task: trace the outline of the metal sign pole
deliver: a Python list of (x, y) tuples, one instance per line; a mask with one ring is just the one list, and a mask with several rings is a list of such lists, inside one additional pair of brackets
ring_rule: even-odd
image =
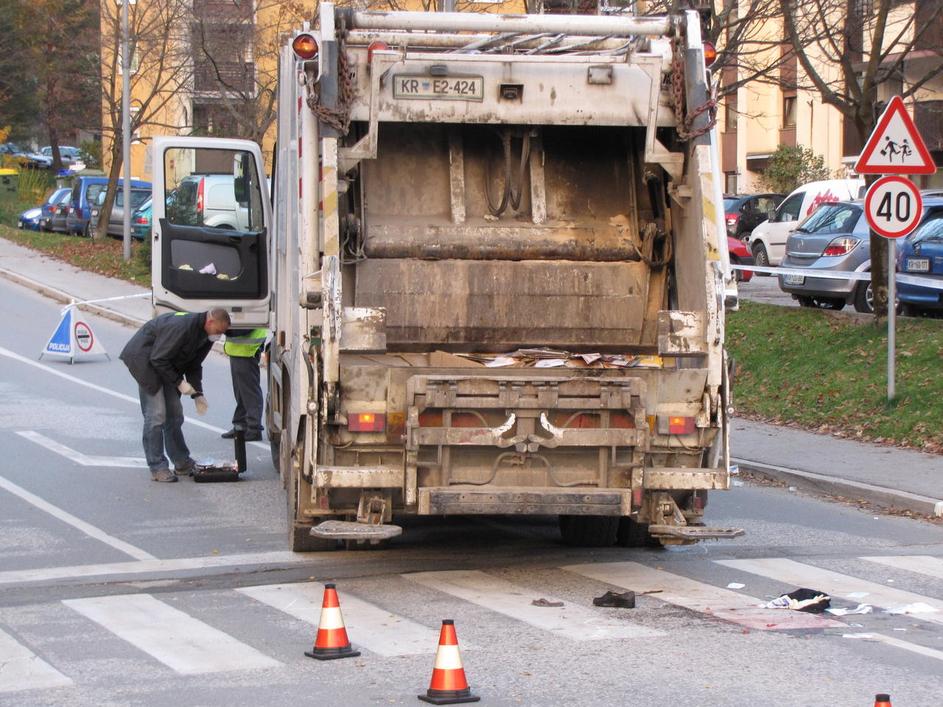
[(896, 280), (895, 276), (896, 264), (896, 241), (892, 240), (888, 243), (888, 359), (887, 375), (888, 379), (888, 390), (887, 397), (889, 402), (893, 401), (896, 395), (895, 386), (895, 359), (896, 337)]
[(123, 258), (125, 262), (131, 261), (131, 247), (130, 228), (131, 206), (130, 183), (131, 179), (130, 150), (131, 141), (130, 130), (130, 81), (131, 67), (129, 27), (129, 0), (123, 0), (121, 18), (122, 32), (122, 157), (124, 178), (123, 185)]

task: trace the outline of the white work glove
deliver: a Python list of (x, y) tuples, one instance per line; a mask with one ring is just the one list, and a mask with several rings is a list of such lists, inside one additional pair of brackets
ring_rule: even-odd
[(201, 416), (205, 415), (208, 409), (208, 403), (204, 395), (200, 394), (194, 397), (193, 399), (197, 414)]
[(188, 395), (192, 396), (198, 394), (195, 388), (185, 380), (182, 380), (177, 387), (179, 392), (183, 395)]

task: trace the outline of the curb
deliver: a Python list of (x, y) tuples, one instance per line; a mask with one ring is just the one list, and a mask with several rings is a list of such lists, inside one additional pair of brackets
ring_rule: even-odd
[(739, 465), (740, 469), (751, 472), (772, 480), (789, 482), (797, 487), (812, 491), (848, 497), (860, 498), (883, 508), (908, 510), (922, 515), (943, 517), (943, 500), (838, 477), (794, 469), (742, 459), (732, 458), (731, 461)]
[[(30, 289), (63, 304), (69, 304), (79, 299), (65, 292), (4, 268), (0, 268), (0, 277)], [(93, 304), (78, 304), (76, 308), (117, 322), (121, 324), (137, 328), (144, 324), (145, 320), (129, 316), (108, 308)]]

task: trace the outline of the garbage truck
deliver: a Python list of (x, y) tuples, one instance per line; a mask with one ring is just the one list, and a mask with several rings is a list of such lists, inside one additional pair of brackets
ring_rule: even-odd
[(401, 532), (400, 517), (464, 515), (557, 516), (564, 542), (585, 546), (679, 544), (738, 536), (743, 530), (705, 524), (708, 492), (729, 488), (730, 367), (724, 341), (725, 308), (736, 307), (737, 288), (729, 270), (709, 70), (697, 12), (663, 16), (380, 12), (321, 5), (315, 27), (300, 26), (280, 52), (276, 145), (269, 151), (250, 141), (207, 137), (160, 137), (154, 140), (153, 293), (158, 309), (187, 310), (224, 306), (237, 326), (271, 328), (265, 425), (275, 464), (287, 491), (290, 548), (299, 552), (336, 546), (341, 541), (377, 542)]

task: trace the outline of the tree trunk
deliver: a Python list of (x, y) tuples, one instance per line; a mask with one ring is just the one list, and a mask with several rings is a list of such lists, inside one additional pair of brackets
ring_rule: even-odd
[(110, 150), (111, 156), (111, 163), (105, 199), (100, 208), (98, 224), (93, 237), (99, 239), (107, 237), (107, 230), (117, 192), (118, 183), (122, 167), (120, 135), (116, 134), (112, 142)]
[(57, 129), (51, 125), (47, 125), (48, 134), (50, 142), (52, 157), (51, 169), (55, 175), (63, 168), (59, 146), (59, 137)]

